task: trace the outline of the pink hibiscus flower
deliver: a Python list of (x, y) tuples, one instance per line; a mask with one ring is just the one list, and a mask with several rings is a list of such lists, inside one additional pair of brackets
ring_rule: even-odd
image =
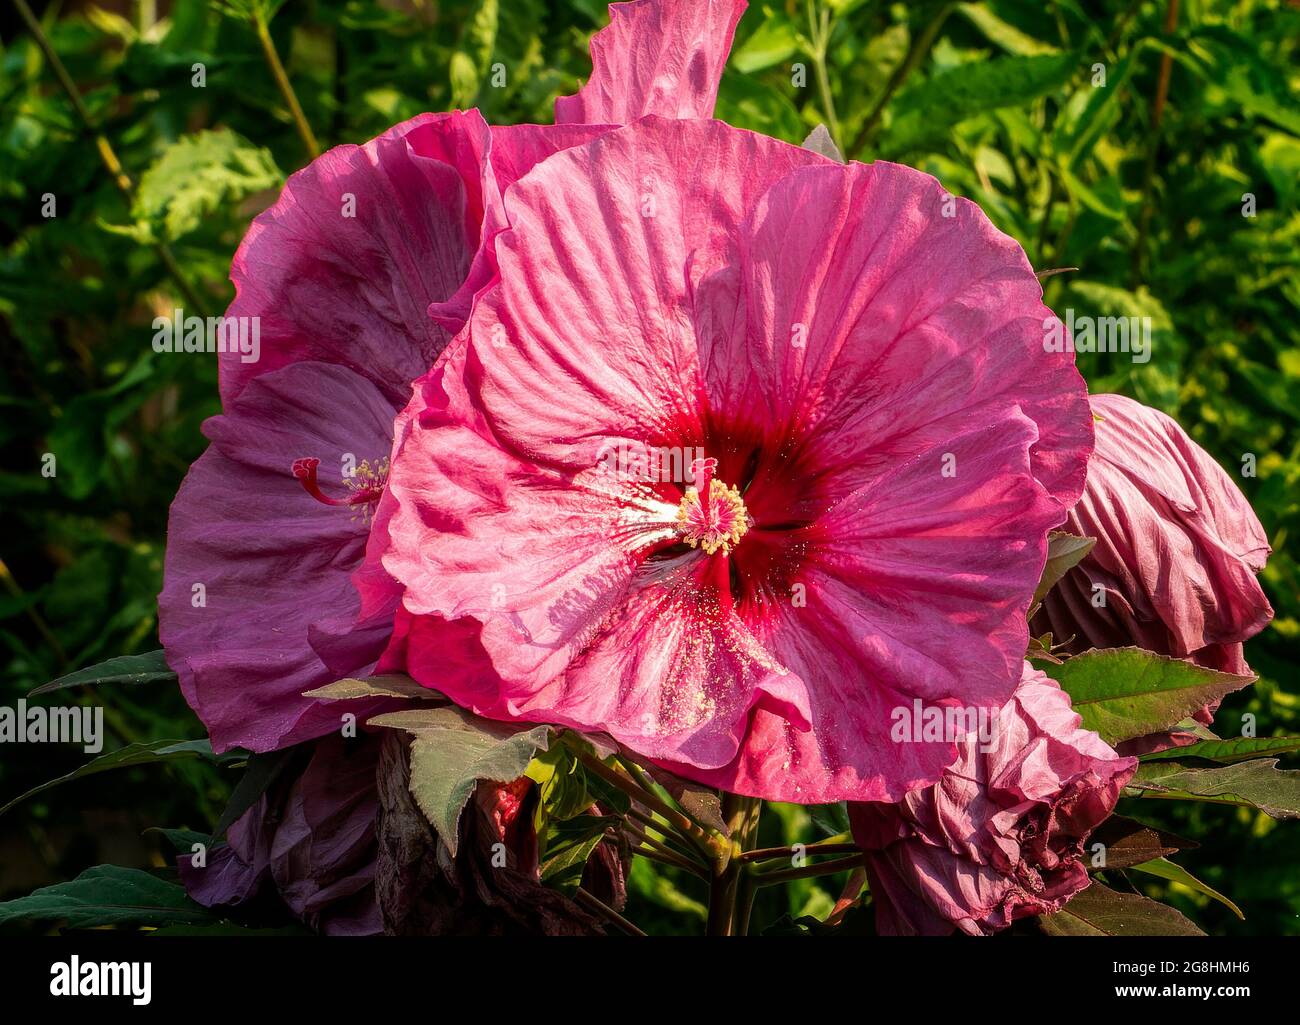
[[(256, 219), (236, 254), (231, 274), (237, 293), (227, 315), (259, 321), (261, 358), (247, 363), (235, 352), (221, 355), (220, 376), (224, 413), (203, 425), (212, 446), (192, 467), (171, 508), (164, 588), (159, 597), (160, 632), (169, 663), (219, 751), (236, 745), (263, 752), (321, 735), (338, 726), (338, 710), (302, 697), (304, 691), (370, 666), (390, 635), (395, 602), (362, 618), (350, 577), (362, 560), (376, 504), (386, 485), (394, 418), (469, 312), (471, 297), (495, 274), (492, 240), (507, 222), (500, 198), (514, 180), (555, 151), (596, 137), (610, 126), (582, 124), (489, 128), (477, 112), (420, 115), (362, 146), (338, 146), (290, 178), (277, 204)], [(692, 98), (685, 110), (708, 115), (741, 3), (645, 0), (617, 11), (616, 23), (592, 40), (598, 59), (592, 81), (565, 105), (566, 120), (619, 119), (665, 108), (665, 97)]]
[(1167, 415), (1120, 395), (1097, 395), (1090, 400), (1100, 420), (1083, 496), (1070, 512), (1063, 530), (1098, 539), (1090, 554), (1048, 593), (1033, 627), (1061, 642), (1073, 637), (1069, 650), (1132, 645), (1196, 662), (1229, 673), (1249, 675), (1241, 643), (1264, 628), (1274, 613), (1256, 578), (1271, 551), (1265, 531), (1235, 481)]
[(961, 743), (958, 758), (935, 785), (909, 794), (896, 804), (851, 804), (848, 809), (855, 842), (868, 852), (867, 869), (879, 933), (895, 935), (946, 935), (956, 929), (975, 936), (1002, 929), (1016, 919), (1057, 911), (1090, 881), (1083, 859), (1085, 838), (1109, 815), (1136, 766), (1136, 759), (1120, 757), (1094, 733), (1083, 729), (1067, 695), (1047, 676), (1027, 665), (1014, 698), (998, 713), (987, 750), (974, 736)]
[[(891, 799), (934, 780), (955, 755), (954, 743), (891, 744), (891, 710), (919, 699), (931, 704), (1002, 705), (1017, 685), (1027, 638), (1026, 610), (1044, 561), (1045, 537), (1080, 493), (1093, 436), (1084, 387), (1069, 355), (1043, 351), (1041, 290), (1023, 252), (971, 203), (949, 197), (931, 177), (891, 163), (841, 165), (796, 147), (712, 122), (648, 118), (556, 155), (522, 178), (505, 195), (510, 224), (495, 240), (500, 279), (479, 294), (468, 326), (407, 407), (369, 556), (404, 589), (397, 642), (387, 660), (480, 714), (599, 730), (679, 774), (742, 794), (802, 802)], [(370, 603), (393, 597), (362, 580)]]

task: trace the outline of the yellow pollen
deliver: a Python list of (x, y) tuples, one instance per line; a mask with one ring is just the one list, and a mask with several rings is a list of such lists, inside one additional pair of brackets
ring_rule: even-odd
[(708, 501), (702, 501), (698, 489), (693, 486), (687, 489), (680, 503), (676, 516), (678, 531), (683, 541), (691, 547), (700, 547), (709, 556), (721, 549), (727, 555), (749, 529), (748, 514), (738, 488), (734, 486), (729, 488), (718, 479), (709, 480)]

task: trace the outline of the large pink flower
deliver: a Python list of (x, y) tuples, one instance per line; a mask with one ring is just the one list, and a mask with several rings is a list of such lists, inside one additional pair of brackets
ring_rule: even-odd
[(303, 691), (333, 679), (323, 657), (345, 673), (368, 664), (387, 639), (392, 617), (353, 629), (358, 603), (348, 577), (363, 555), (371, 513), (384, 486), (395, 415), (409, 395), (410, 382), (427, 371), (450, 337), (427, 313), (431, 303), (451, 298), (462, 285), (478, 246), (490, 136), (485, 122), (475, 113), (419, 116), (363, 146), (338, 146), (290, 179), (279, 201), (253, 223), (231, 268), (237, 292), (228, 316), (259, 318), (260, 360), (245, 363), (237, 352), (220, 356), (224, 413), (203, 425), (212, 445), (190, 470), (171, 509), (164, 587), (159, 599), (161, 639), (187, 699), (208, 727), (217, 749), (240, 745), (262, 752), (319, 735), (338, 725), (338, 712), (301, 697)]
[[(278, 202), (255, 220), (236, 255), (231, 275), (238, 293), (227, 314), (259, 321), (260, 359), (246, 363), (237, 352), (221, 356), (220, 376), (224, 413), (203, 425), (212, 445), (191, 469), (171, 509), (164, 589), (159, 597), (161, 638), (187, 699), (208, 727), (217, 750), (239, 745), (262, 752), (321, 735), (338, 725), (337, 710), (302, 697), (303, 691), (369, 666), (390, 636), (395, 601), (360, 615), (351, 575), (361, 561), (386, 479), (395, 416), (467, 315), (472, 298), (495, 274), (493, 239), (508, 224), (501, 196), (516, 179), (553, 153), (609, 131), (609, 125), (517, 126), (491, 129), (475, 111), (415, 117), (363, 146), (338, 146), (290, 178)], [(709, 114), (741, 4), (648, 0), (633, 5), (592, 43), (601, 60), (581, 98), (598, 89), (608, 103), (583, 98), (565, 120), (630, 118), (661, 107), (663, 95), (696, 97), (690, 112)], [(653, 55), (692, 53), (681, 67)]]
[(1018, 918), (1056, 911), (1089, 882), (1082, 855), (1086, 838), (1110, 813), (1136, 765), (1136, 759), (1120, 757), (1093, 732), (1083, 730), (1067, 695), (1045, 675), (1027, 665), (1015, 696), (997, 715), (988, 747), (973, 737), (961, 742), (959, 756), (934, 786), (908, 794), (897, 804), (853, 804), (848, 808), (855, 841), (868, 852), (867, 869), (879, 933), (943, 935), (958, 929), (973, 936), (1001, 929)]
[(480, 293), (469, 325), (408, 406), (371, 554), (404, 589), (401, 637), (392, 660), (477, 713), (599, 730), (681, 774), (737, 792), (781, 800), (890, 799), (935, 779), (956, 751), (950, 742), (897, 746), (888, 741), (891, 709), (913, 701), (1000, 706), (1015, 688), (1028, 635), (1024, 616), (1044, 559), (1045, 535), (1080, 494), (1092, 433), (1084, 388), (1069, 356), (1043, 352), (1041, 289), (1021, 249), (970, 203), (950, 198), (931, 177), (890, 163), (845, 165), (720, 123), (649, 118), (558, 154), (519, 180), (504, 197), (510, 225), (495, 242), (500, 281)]
[(1058, 642), (1074, 637), (1070, 650), (1135, 645), (1167, 655), (1190, 658), (1212, 668), (1243, 675), (1249, 673), (1241, 643), (1258, 632), (1273, 618), (1271, 607), (1256, 578), (1271, 551), (1263, 528), (1235, 481), (1168, 416), (1121, 395), (1097, 395), (1090, 400), (1099, 419), (1084, 492), (1062, 529), (1098, 539), (1090, 554), (1047, 595), (1034, 629), (1052, 632)]

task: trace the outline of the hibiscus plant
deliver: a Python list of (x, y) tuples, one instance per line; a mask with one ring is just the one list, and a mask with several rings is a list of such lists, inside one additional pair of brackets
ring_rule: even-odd
[[(638, 0), (615, 4), (591, 43), (591, 77), (554, 105), (554, 124), (490, 124), (477, 109), (416, 114), (368, 142), (320, 152), (251, 223), (233, 260), (228, 322), (256, 325), (255, 343), (218, 348), (221, 413), (202, 425), (209, 447), (191, 466), (170, 509), (156, 653), (115, 658), (40, 689), (176, 682), (209, 734), (204, 740), (137, 743), (102, 755), (72, 775), (189, 758), (243, 770), (228, 807), (209, 831), (170, 830), (180, 882), (108, 865), (0, 906), (0, 918), (195, 928), (271, 922), (271, 909), (325, 934), (642, 933), (624, 914), (628, 885), (667, 887), (688, 926), (715, 935), (748, 934), (760, 892), (833, 876), (835, 892), (766, 927), (776, 932), (1198, 934), (1196, 923), (1132, 885), (1149, 875), (1238, 909), (1175, 859), (1194, 842), (1132, 817), (1153, 801), (1186, 801), (1300, 817), (1300, 778), (1275, 762), (1300, 743), (1215, 720), (1220, 700), (1254, 682), (1242, 648), (1274, 615), (1258, 580), (1271, 544), (1235, 479), (1166, 414), (1122, 394), (1089, 394), (1069, 334), (1044, 300), (1044, 272), (979, 206), (917, 169), (861, 154), (827, 104), (824, 124), (800, 146), (715, 119), (715, 100), (745, 0)], [(836, 3), (815, 3), (802, 40), (822, 76)], [(229, 4), (267, 39), (275, 5)], [(759, 841), (772, 816), (807, 830), (775, 847)]]

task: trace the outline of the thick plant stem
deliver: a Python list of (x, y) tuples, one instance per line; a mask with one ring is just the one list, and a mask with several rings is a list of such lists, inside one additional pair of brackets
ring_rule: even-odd
[[(724, 793), (722, 803), (723, 816), (731, 839), (731, 847), (724, 855), (715, 860), (710, 885), (707, 932), (711, 936), (729, 936), (738, 934), (737, 900), (746, 868), (738, 856), (752, 844), (756, 835), (762, 804), (761, 800)], [(743, 916), (747, 925), (747, 911)]]
[[(79, 91), (26, 0), (13, 0), (18, 12), (46, 59), (61, 87), (67, 95), (80, 121), (92, 137), (102, 162), (116, 186), (130, 205), (134, 203), (134, 187), (105, 134), (98, 129)], [(184, 274), (173, 252), (165, 242), (158, 242), (153, 246), (163, 265), (176, 285), (184, 300), (195, 314), (206, 317), (206, 306)]]
[(315, 159), (321, 152), (319, 144), (306, 118), (270, 35), (269, 25), (264, 16), (259, 13), (254, 18), (254, 26), (266, 60), (278, 87), (288, 107), (300, 137), (311, 158)]

